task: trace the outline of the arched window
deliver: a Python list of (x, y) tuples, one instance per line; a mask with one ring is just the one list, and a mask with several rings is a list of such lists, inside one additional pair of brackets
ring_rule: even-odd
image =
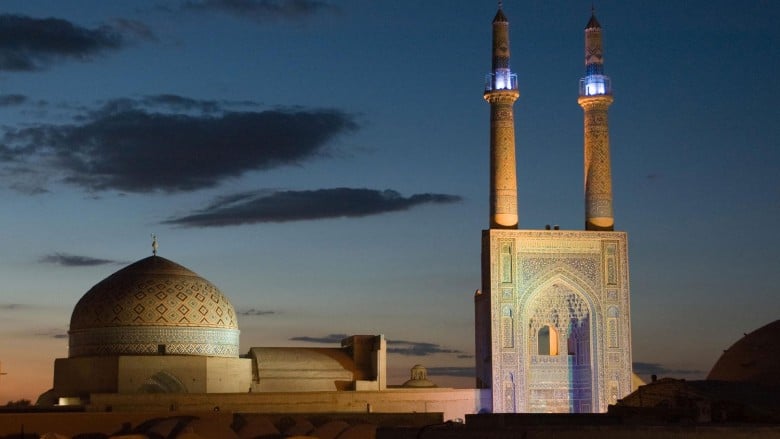
[(558, 331), (552, 326), (547, 325), (540, 328), (538, 335), (538, 355), (558, 355)]

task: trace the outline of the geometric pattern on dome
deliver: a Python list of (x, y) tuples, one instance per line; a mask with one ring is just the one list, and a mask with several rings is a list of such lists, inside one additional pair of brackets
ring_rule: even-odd
[(77, 303), (71, 317), (69, 336), (69, 357), (100, 355), (151, 355), (159, 353), (160, 346), (165, 345), (165, 355), (185, 355), (238, 357), (239, 333), (235, 311), (228, 299), (212, 284), (186, 268), (164, 258), (152, 256), (125, 267), (93, 286)]
[(71, 319), (70, 330), (101, 327), (120, 326), (183, 326), (237, 329), (237, 321), (234, 309), (230, 302), (214, 285), (182, 266), (159, 256), (152, 256), (125, 267), (92, 287), (81, 299), (74, 309)]
[(230, 357), (237, 357), (239, 353), (239, 330), (212, 328), (206, 328), (136, 326), (137, 327), (109, 327), (70, 331), (69, 357), (73, 357), (101, 355), (151, 355), (158, 354), (158, 345), (165, 345), (165, 355), (188, 355)]

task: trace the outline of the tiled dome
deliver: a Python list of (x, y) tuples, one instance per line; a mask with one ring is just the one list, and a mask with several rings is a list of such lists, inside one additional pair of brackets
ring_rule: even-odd
[(228, 299), (211, 283), (184, 267), (160, 256), (152, 256), (136, 262), (118, 271), (92, 287), (79, 301), (75, 307), (70, 322), (70, 357), (94, 355), (129, 354), (168, 354), (177, 355), (238, 356), (238, 329), (235, 311)]

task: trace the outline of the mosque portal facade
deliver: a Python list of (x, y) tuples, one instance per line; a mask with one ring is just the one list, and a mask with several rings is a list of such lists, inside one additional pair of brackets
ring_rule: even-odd
[(493, 68), (487, 78), (484, 95), (491, 109), (490, 155), (491, 159), (490, 228), (482, 232), (482, 284), (475, 296), (475, 331), (477, 387), (491, 389), (493, 412), (579, 413), (602, 412), (632, 391), (632, 381), (629, 271), (627, 233), (614, 230), (607, 108), (613, 101), (609, 77), (604, 76), (600, 26), (593, 15), (585, 30), (585, 53), (586, 75), (581, 79), (579, 102), (584, 111), (585, 230), (559, 230), (557, 226), (543, 230), (519, 230), (518, 223), (513, 105), (520, 95), (516, 77), (509, 68), (509, 22), (500, 7), (493, 21)]

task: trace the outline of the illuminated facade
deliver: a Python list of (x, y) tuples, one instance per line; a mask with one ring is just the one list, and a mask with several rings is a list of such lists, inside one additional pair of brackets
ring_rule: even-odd
[[(482, 287), (475, 297), (475, 320), (477, 387), (491, 389), (493, 412), (601, 412), (631, 391), (631, 348), (627, 233), (613, 231), (612, 201), (606, 110), (612, 99), (609, 78), (603, 74), (600, 28), (594, 16), (586, 27), (586, 75), (581, 82), (580, 103), (585, 110), (586, 222), (594, 222), (583, 231), (543, 230), (517, 230), (517, 213), (514, 132), (511, 105), (519, 95), (515, 79), (500, 82), (498, 78), (514, 78), (509, 70), (508, 21), (500, 8), (493, 24), (493, 67), (485, 96), (491, 107), (491, 227), (482, 233)], [(587, 54), (598, 52), (598, 62)], [(513, 216), (516, 222), (502, 220)]]

